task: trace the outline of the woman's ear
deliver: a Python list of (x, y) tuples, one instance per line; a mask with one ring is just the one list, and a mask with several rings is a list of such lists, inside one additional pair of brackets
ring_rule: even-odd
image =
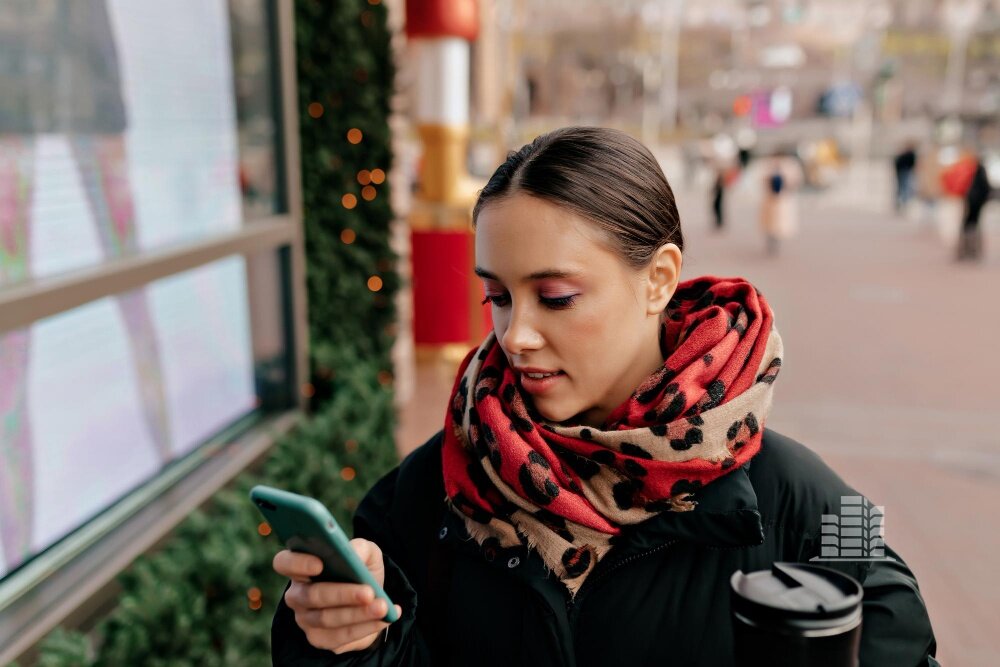
[(662, 313), (665, 309), (676, 289), (679, 280), (683, 259), (681, 251), (675, 243), (667, 243), (659, 247), (654, 254), (649, 264), (647, 277), (649, 288), (647, 306), (647, 313), (651, 315)]

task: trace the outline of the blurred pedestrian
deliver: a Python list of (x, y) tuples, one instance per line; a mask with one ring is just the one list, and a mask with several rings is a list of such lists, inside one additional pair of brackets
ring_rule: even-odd
[(974, 169), (969, 187), (966, 191), (964, 201), (965, 205), (961, 232), (959, 240), (957, 257), (959, 261), (981, 259), (983, 251), (982, 231), (979, 225), (982, 209), (990, 197), (991, 189), (985, 168), (980, 158), (976, 155)]
[(738, 166), (730, 164), (715, 164), (715, 175), (711, 191), (711, 201), (716, 231), (722, 231), (724, 227), (725, 217), (725, 198), (726, 190), (739, 178), (740, 170)]
[(798, 229), (798, 214), (795, 193), (802, 181), (802, 171), (797, 160), (777, 152), (768, 161), (764, 170), (763, 186), (764, 190), (760, 213), (760, 224), (766, 240), (766, 250), (769, 255), (777, 255), (781, 241), (794, 235)]
[(943, 194), (942, 179), (942, 166), (939, 148), (931, 144), (925, 144), (920, 150), (920, 158), (916, 163), (914, 176), (915, 194), (918, 199), (923, 205), (923, 220), (934, 222), (937, 204)]
[(914, 143), (908, 141), (902, 151), (895, 156), (894, 163), (896, 182), (896, 189), (894, 207), (897, 213), (901, 213), (914, 193), (914, 180), (917, 163), (917, 156)]
[(717, 167), (715, 171), (715, 177), (711, 191), (712, 195), (712, 206), (716, 231), (722, 231), (724, 224), (724, 205), (725, 183), (725, 173), (724, 169)]

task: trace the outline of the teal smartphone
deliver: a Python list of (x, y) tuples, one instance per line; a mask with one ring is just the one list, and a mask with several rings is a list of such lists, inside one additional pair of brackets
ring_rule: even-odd
[(250, 497), (279, 538), (289, 550), (318, 556), (323, 563), (323, 571), (312, 580), (319, 581), (359, 583), (372, 587), (377, 597), (386, 601), (388, 612), (383, 621), (395, 622), (399, 617), (394, 604), (352, 548), (346, 535), (324, 505), (316, 499), (267, 486), (258, 485), (251, 490)]

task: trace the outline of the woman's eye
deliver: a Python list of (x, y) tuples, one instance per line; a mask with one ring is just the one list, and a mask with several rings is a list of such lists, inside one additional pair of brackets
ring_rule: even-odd
[[(553, 309), (561, 309), (571, 307), (577, 295), (571, 295), (563, 297), (539, 297), (539, 300), (545, 307)], [(487, 294), (481, 304), (491, 303), (493, 306), (504, 307), (510, 305), (510, 294)]]
[(540, 297), (541, 302), (548, 307), (557, 309), (570, 307), (574, 302), (576, 295), (570, 295), (562, 297)]
[(509, 295), (505, 294), (493, 295), (487, 294), (481, 304), (491, 303), (493, 305), (501, 307), (508, 305), (509, 301)]

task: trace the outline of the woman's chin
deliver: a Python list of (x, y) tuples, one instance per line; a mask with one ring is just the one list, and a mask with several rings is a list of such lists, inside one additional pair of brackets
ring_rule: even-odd
[(553, 406), (539, 405), (537, 400), (535, 406), (539, 415), (543, 417), (547, 422), (567, 426), (589, 425), (587, 411), (581, 411), (578, 407), (568, 406)]
[(554, 423), (561, 423), (574, 417), (577, 413), (570, 409), (556, 405), (546, 405), (544, 401), (539, 401), (535, 399), (535, 407), (537, 411), (546, 421)]

